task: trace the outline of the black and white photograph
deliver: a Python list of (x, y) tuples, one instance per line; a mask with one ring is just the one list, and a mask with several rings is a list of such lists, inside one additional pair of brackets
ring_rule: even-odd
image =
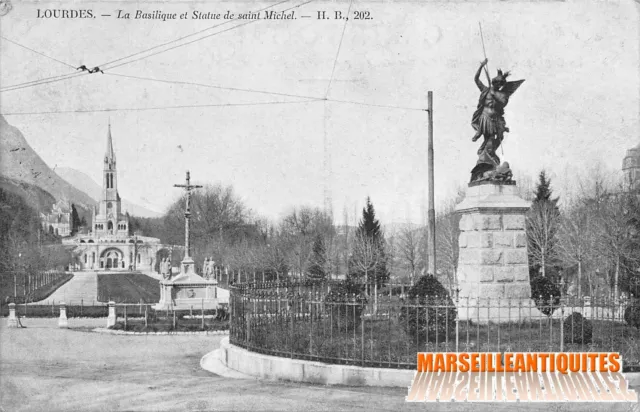
[(640, 371), (640, 0), (284, 0), (34, 1), (0, 0), (0, 411), (515, 411), (639, 411)]

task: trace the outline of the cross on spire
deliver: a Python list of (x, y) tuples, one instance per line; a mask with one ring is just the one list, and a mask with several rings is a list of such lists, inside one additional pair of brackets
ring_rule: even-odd
[(186, 175), (185, 184), (174, 184), (174, 187), (184, 188), (186, 195), (185, 223), (185, 253), (184, 260), (190, 259), (190, 219), (191, 215), (190, 210), (190, 206), (191, 192), (196, 189), (204, 187), (200, 185), (192, 185), (190, 182), (190, 172), (187, 170)]

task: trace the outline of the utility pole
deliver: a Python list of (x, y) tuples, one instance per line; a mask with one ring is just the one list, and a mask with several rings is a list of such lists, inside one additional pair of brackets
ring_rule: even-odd
[(434, 191), (434, 161), (433, 138), (433, 95), (432, 91), (428, 91), (428, 160), (428, 242), (428, 274), (435, 276), (436, 274), (436, 245)]

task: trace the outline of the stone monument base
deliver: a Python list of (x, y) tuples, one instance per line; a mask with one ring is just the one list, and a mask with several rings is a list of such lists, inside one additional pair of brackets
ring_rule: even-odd
[(180, 273), (174, 278), (164, 280), (160, 281), (161, 295), (160, 301), (153, 308), (157, 310), (185, 310), (218, 309), (217, 288), (217, 281), (214, 279), (205, 279), (195, 273), (194, 262), (189, 257), (182, 261)]
[(515, 183), (510, 184), (491, 182), (482, 182), (469, 185), (467, 196), (456, 208), (456, 212), (460, 214), (459, 259), (457, 274), (460, 300), (459, 316), (461, 320), (474, 320), (478, 322), (506, 322), (522, 320), (544, 316), (536, 308), (531, 298), (525, 225), (525, 215), (531, 205), (517, 195)]

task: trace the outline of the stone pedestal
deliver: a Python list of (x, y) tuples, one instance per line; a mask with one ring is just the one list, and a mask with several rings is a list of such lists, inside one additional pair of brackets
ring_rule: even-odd
[(66, 306), (64, 302), (60, 302), (60, 315), (58, 323), (59, 328), (67, 328), (68, 326), (68, 321), (66, 313)]
[(9, 308), (8, 327), (11, 328), (18, 328), (18, 321), (16, 317), (15, 307), (15, 303), (9, 303)]
[(477, 184), (470, 184), (466, 197), (456, 208), (456, 212), (460, 214), (459, 259), (457, 274), (460, 300), (459, 315), (461, 319), (468, 319), (481, 322), (506, 322), (533, 317), (537, 318), (540, 314), (531, 300), (528, 266), (527, 243), (525, 228), (525, 215), (531, 205), (517, 195), (515, 184), (502, 184), (487, 182)]
[(161, 292), (160, 301), (153, 308), (157, 310), (163, 310), (170, 309), (174, 310), (205, 309), (215, 309), (218, 307), (217, 290), (217, 281), (214, 279), (204, 279), (195, 272), (195, 265), (193, 261), (190, 257), (186, 257), (181, 263), (180, 272), (175, 278), (160, 281), (160, 286)]
[(108, 304), (109, 311), (107, 319), (107, 328), (108, 328), (115, 325), (116, 323), (117, 318), (116, 313), (116, 309), (115, 302), (111, 301)]

